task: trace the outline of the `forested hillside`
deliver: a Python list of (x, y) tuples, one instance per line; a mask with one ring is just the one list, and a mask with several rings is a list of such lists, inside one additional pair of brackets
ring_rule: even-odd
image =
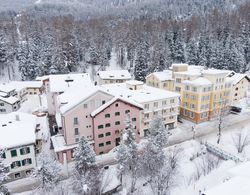
[(90, 67), (96, 67), (96, 69), (105, 69), (110, 65), (111, 56), (115, 56), (117, 65), (128, 69), (134, 74), (136, 79), (142, 80), (150, 72), (167, 68), (174, 62), (185, 62), (192, 64), (233, 70), (237, 72), (246, 72), (250, 65), (250, 0), (244, 0), (149, 0), (39, 0), (14, 0), (10, 1), (0, 0), (0, 78), (30, 80), (40, 75), (60, 73), (89, 71)]

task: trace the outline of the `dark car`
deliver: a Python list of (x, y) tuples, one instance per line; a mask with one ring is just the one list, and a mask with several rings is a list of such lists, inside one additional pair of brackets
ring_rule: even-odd
[(234, 106), (231, 106), (231, 111), (234, 112), (240, 113), (242, 110), (242, 108)]

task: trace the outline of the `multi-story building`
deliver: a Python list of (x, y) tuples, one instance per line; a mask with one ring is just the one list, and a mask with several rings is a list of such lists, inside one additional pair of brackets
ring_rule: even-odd
[(128, 70), (108, 70), (106, 71), (98, 71), (96, 75), (97, 79), (97, 84), (101, 85), (104, 84), (118, 83), (122, 83), (128, 80), (131, 80), (131, 76)]
[(20, 102), (18, 98), (11, 96), (12, 97), (6, 96), (0, 96), (0, 114), (5, 114), (10, 113), (16, 111), (20, 108)]
[(140, 105), (128, 99), (114, 96), (97, 86), (93, 86), (88, 88), (85, 93), (78, 91), (70, 90), (59, 96), (61, 102), (60, 111), (60, 115), (62, 127), (61, 135), (55, 135), (52, 139), (55, 151), (60, 162), (63, 162), (64, 160), (71, 161), (73, 157), (73, 151), (81, 137), (83, 136), (89, 140), (97, 154), (106, 153), (119, 144), (121, 133), (125, 126), (125, 115), (129, 114), (131, 119), (135, 125), (136, 132), (139, 132), (140, 110), (142, 109)]
[(174, 91), (174, 83), (175, 83), (172, 75), (172, 71), (168, 70), (166, 70), (162, 72), (156, 72), (152, 73), (147, 76), (146, 77), (146, 84), (149, 86), (155, 87), (166, 90), (170, 91)]
[(141, 114), (140, 131), (140, 137), (147, 135), (150, 123), (153, 120), (154, 116), (162, 116), (164, 120), (165, 127), (168, 129), (174, 129), (177, 125), (177, 116), (179, 112), (179, 100), (180, 94), (172, 92), (147, 86), (143, 82), (131, 80), (125, 83), (117, 84), (103, 85), (102, 87), (107, 91), (112, 94), (119, 97), (124, 97), (132, 100), (140, 104), (144, 109), (139, 113)]
[(36, 136), (35, 134), (37, 125), (36, 121), (36, 117), (33, 115), (17, 112), (12, 112), (12, 113), (0, 116), (0, 149), (4, 149), (4, 163), (8, 165), (9, 179), (14, 180), (26, 177), (30, 175), (31, 171), (35, 168), (36, 164), (35, 153)]
[(248, 75), (244, 74), (237, 73), (234, 72), (228, 76), (233, 80), (232, 85), (232, 101), (236, 101), (236, 102), (246, 97), (246, 94), (248, 90), (250, 79)]
[(71, 88), (75, 88), (76, 91), (80, 89), (84, 89), (84, 86), (88, 86), (93, 84), (92, 83), (90, 77), (88, 73), (85, 73), (81, 74), (69, 74), (49, 75), (45, 76), (36, 78), (37, 81), (42, 81), (42, 82), (45, 87), (45, 92), (47, 97), (48, 111), (49, 115), (55, 115), (58, 111), (59, 106), (58, 101), (58, 96)]

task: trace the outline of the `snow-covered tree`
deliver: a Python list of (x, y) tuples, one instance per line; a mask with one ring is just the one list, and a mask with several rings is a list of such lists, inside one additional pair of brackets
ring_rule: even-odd
[(130, 187), (130, 191), (132, 194), (135, 190), (137, 179), (138, 179), (141, 166), (140, 165), (140, 158), (136, 142), (136, 138), (134, 125), (132, 123), (128, 115), (126, 122), (126, 127), (123, 132), (123, 140), (120, 146), (118, 147), (117, 151), (116, 160), (117, 158), (119, 164), (119, 168), (121, 172), (121, 174), (129, 174), (131, 177)]
[(95, 151), (94, 153), (93, 148), (89, 143), (88, 141), (85, 137), (81, 137), (80, 142), (79, 140), (78, 146), (75, 150), (74, 152), (75, 168), (79, 173), (84, 175), (89, 169), (96, 166)]
[(165, 127), (164, 121), (162, 117), (160, 116), (156, 116), (152, 121), (150, 124), (149, 132), (148, 136), (149, 142), (153, 143), (156, 147), (161, 148), (163, 148), (167, 143), (168, 137), (167, 133), (167, 129)]
[(241, 131), (234, 134), (232, 136), (233, 143), (235, 147), (236, 148), (238, 153), (242, 153), (246, 146), (250, 145), (250, 138), (249, 133), (247, 128), (245, 128), (241, 130)]
[(38, 192), (48, 192), (52, 190), (58, 183), (60, 179), (61, 175), (60, 176), (61, 169), (61, 165), (50, 155), (45, 151), (42, 151), (38, 157), (37, 160), (37, 166), (34, 170), (31, 176), (39, 180), (39, 185), (37, 189)]
[(8, 189), (3, 184), (8, 178), (8, 168), (6, 164), (4, 162), (4, 157), (5, 153), (4, 150), (0, 149), (0, 195), (1, 193), (6, 194), (8, 193)]
[(74, 153), (75, 165), (75, 169), (73, 173), (72, 184), (74, 191), (81, 194), (99, 194), (100, 189), (101, 173), (99, 169), (96, 165), (96, 161), (95, 156), (96, 156), (91, 145), (88, 142), (86, 138), (82, 137), (79, 142), (78, 146), (75, 150)]

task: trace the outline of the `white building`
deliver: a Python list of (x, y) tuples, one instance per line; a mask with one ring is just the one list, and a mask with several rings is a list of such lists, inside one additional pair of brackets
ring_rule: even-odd
[(179, 111), (179, 101), (180, 95), (177, 93), (168, 91), (161, 89), (156, 88), (145, 85), (144, 83), (140, 81), (130, 80), (125, 83), (115, 84), (103, 85), (102, 87), (108, 92), (118, 97), (122, 97), (130, 99), (140, 104), (144, 108), (141, 112), (141, 116), (140, 137), (147, 135), (150, 123), (154, 117), (158, 115), (163, 117), (166, 129), (172, 129), (177, 127), (177, 118)]
[(5, 114), (10, 113), (16, 111), (20, 108), (20, 102), (18, 98), (14, 97), (10, 96), (12, 97), (6, 96), (4, 97), (0, 96), (0, 114)]
[(128, 70), (111, 70), (107, 71), (98, 71), (97, 74), (97, 84), (101, 85), (104, 84), (121, 83), (125, 82), (126, 81), (131, 80), (131, 76)]
[(28, 176), (31, 172), (31, 171), (36, 165), (35, 152), (36, 134), (35, 136), (36, 126), (36, 117), (33, 115), (17, 112), (13, 112), (5, 115), (0, 115), (0, 148), (5, 150), (4, 156), (5, 160), (4, 159), (5, 164), (9, 165), (9, 174), (10, 180), (14, 180)]
[(51, 115), (55, 115), (59, 108), (58, 97), (61, 94), (70, 89), (75, 88), (76, 91), (80, 90), (84, 91), (86, 86), (89, 86), (93, 85), (89, 74), (87, 73), (84, 73), (80, 74), (68, 74), (50, 75), (39, 77), (36, 80), (42, 81), (45, 87), (45, 91), (47, 96), (48, 109), (48, 113)]

